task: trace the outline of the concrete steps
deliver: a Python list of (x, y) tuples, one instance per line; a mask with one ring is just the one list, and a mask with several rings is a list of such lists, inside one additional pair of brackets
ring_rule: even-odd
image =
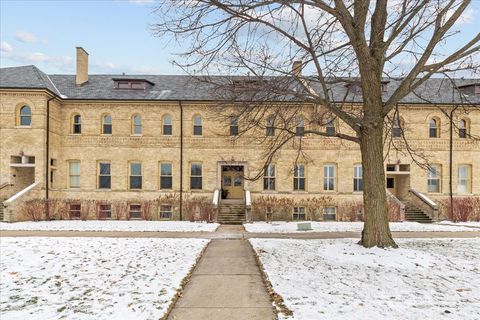
[(240, 225), (244, 223), (246, 219), (245, 212), (245, 204), (241, 201), (227, 201), (223, 200), (220, 205), (219, 212), (217, 218), (217, 222), (223, 224), (235, 224)]
[(432, 219), (420, 209), (411, 203), (409, 202), (404, 202), (405, 206), (405, 220), (408, 221), (423, 223), (432, 223)]

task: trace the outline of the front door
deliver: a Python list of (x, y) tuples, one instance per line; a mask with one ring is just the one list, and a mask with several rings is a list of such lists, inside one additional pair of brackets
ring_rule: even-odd
[(222, 199), (243, 199), (244, 195), (244, 187), (243, 166), (222, 166)]

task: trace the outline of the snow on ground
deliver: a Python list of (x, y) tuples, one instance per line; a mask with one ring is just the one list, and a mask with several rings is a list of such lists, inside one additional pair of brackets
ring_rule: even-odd
[(476, 228), (480, 228), (480, 222), (471, 221), (467, 222), (456, 222), (450, 221), (445, 220), (438, 223), (444, 225), (462, 226), (472, 227)]
[(85, 221), (77, 220), (58, 220), (56, 221), (51, 221), (4, 223), (0, 223), (0, 230), (54, 230), (97, 231), (130, 231), (181, 232), (214, 232), (220, 224), (214, 223), (179, 221), (128, 221), (106, 220), (89, 220)]
[(449, 319), (476, 320), (480, 319), (480, 239), (408, 239), (396, 240), (401, 249), (366, 249), (356, 244), (356, 239), (329, 240), (251, 239), (250, 241), (259, 255), (274, 290), (283, 297), (288, 308), (293, 311), (293, 316), (289, 317), (281, 314), (280, 319), (308, 320), (313, 319), (333, 319), (337, 320), (364, 319), (412, 320), (423, 319)]
[(2, 320), (47, 319), (123, 319), (159, 319), (164, 315), (182, 280), (189, 272), (208, 240), (196, 239), (156, 239), (148, 238), (138, 239), (116, 238), (55, 238), (47, 237), (21, 238), (1, 237), (0, 242), (1, 259), (0, 264), (0, 312)]
[[(244, 226), (247, 232), (258, 233), (288, 233), (321, 232), (361, 232), (363, 228), (363, 222), (318, 222), (312, 221), (311, 224), (312, 230), (308, 231), (297, 231), (297, 222), (277, 222), (279, 221), (270, 223), (262, 222), (246, 223)], [(479, 231), (475, 229), (466, 227), (434, 224), (425, 224), (414, 222), (391, 222), (390, 227), (391, 231), (408, 232), (430, 231), (434, 232), (443, 231)]]

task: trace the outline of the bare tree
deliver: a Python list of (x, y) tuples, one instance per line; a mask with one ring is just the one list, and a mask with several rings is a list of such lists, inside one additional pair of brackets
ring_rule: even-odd
[[(154, 11), (158, 17), (152, 29), (156, 35), (171, 37), (185, 49), (176, 64), (192, 75), (204, 74), (198, 80), (212, 84), (213, 91), (228, 104), (236, 103), (235, 121), (244, 124), (244, 132), (275, 131), (263, 139), (267, 150), (266, 165), (282, 148), (295, 144), (299, 157), (308, 157), (302, 150), (303, 136), (334, 136), (347, 142), (359, 144), (363, 168), (365, 221), (361, 242), (364, 247), (397, 247), (389, 230), (384, 165), (385, 136), (393, 113), (405, 97), (416, 93), (434, 75), (468, 71), (478, 72), (479, 33), (468, 39), (460, 38), (463, 44), (455, 48), (445, 44), (459, 36), (456, 27), (467, 11), (471, 1), (467, 0), (432, 1), (428, 0), (365, 1), (355, 0), (276, 1), (246, 0), (242, 1), (192, 0), (177, 1), (162, 0)], [(329, 131), (324, 129), (332, 122), (339, 120), (349, 127), (344, 130)], [(394, 90), (386, 94), (382, 90), (386, 78), (395, 83)], [(210, 72), (243, 75), (243, 77), (211, 77)], [(302, 69), (312, 71), (310, 76), (303, 75)], [(305, 129), (304, 122), (308, 120), (312, 125)], [(307, 110), (310, 117), (301, 118)], [(299, 61), (291, 68), (291, 61)]]

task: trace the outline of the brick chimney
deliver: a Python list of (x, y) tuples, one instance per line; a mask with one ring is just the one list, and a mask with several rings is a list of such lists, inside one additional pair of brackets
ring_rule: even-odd
[(76, 86), (80, 86), (84, 84), (88, 81), (88, 53), (81, 47), (76, 47)]
[(297, 60), (293, 62), (292, 67), (292, 74), (296, 77), (300, 77), (302, 74), (302, 69), (303, 65), (302, 61), (298, 60)]

